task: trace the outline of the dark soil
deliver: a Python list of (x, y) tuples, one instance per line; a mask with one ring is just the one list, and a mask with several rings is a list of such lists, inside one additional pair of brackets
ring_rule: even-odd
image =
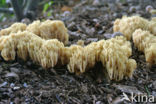
[[(79, 76), (77, 76), (68, 72), (66, 67), (57, 67), (45, 70), (40, 66), (34, 63), (30, 60), (25, 62), (17, 58), (16, 60), (11, 62), (7, 62), (0, 58), (0, 104), (60, 104), (106, 104), (131, 104), (132, 102), (126, 100), (122, 101), (123, 93), (127, 94), (130, 98), (131, 93), (138, 94), (142, 93), (155, 96), (155, 102), (152, 104), (156, 103), (156, 67), (154, 66), (150, 67), (146, 64), (144, 54), (140, 52), (132, 45), (133, 49), (133, 54), (132, 58), (136, 60), (138, 65), (131, 79), (127, 78), (119, 82), (113, 81), (108, 80), (103, 74), (99, 74), (98, 70), (100, 63), (91, 71)], [(70, 41), (68, 45), (72, 44), (76, 44), (77, 41), (81, 39), (85, 41), (85, 45), (93, 41), (97, 41), (101, 39), (106, 39), (111, 38), (112, 33), (113, 33), (112, 29), (113, 23), (116, 18), (121, 18), (124, 14), (129, 16), (137, 14), (144, 17), (149, 19), (152, 17), (156, 16), (146, 11), (148, 4), (156, 8), (156, 0), (143, 0), (143, 3), (139, 2), (142, 0), (116, 0), (117, 2), (114, 0), (74, 0), (77, 2), (72, 2), (72, 0), (66, 0), (66, 5), (72, 8), (72, 12), (60, 12), (61, 7), (54, 5), (53, 15), (51, 17), (41, 16), (37, 17), (37, 19), (58, 19), (63, 20), (68, 28), (70, 37)], [(148, 104), (145, 101), (144, 104)], [(98, 2), (93, 2), (94, 1), (100, 1)], [(8, 24), (3, 24), (3, 26)]]

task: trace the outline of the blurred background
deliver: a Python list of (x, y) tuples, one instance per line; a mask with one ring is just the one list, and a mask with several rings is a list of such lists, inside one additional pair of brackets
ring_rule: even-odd
[(79, 39), (83, 39), (86, 40), (86, 37), (93, 38), (97, 38), (98, 36), (98, 39), (92, 40), (91, 38), (91, 41), (96, 41), (100, 38), (104, 37), (109, 38), (111, 32), (112, 33), (113, 33), (112, 28), (114, 20), (123, 16), (128, 15), (126, 16), (138, 15), (146, 18), (149, 19), (152, 17), (156, 17), (156, 0), (0, 0), (0, 29), (5, 28), (9, 26), (15, 22), (22, 22), (28, 24), (35, 20), (39, 20), (43, 21), (47, 19), (55, 20), (56, 19), (64, 21), (64, 22), (67, 27), (69, 31), (70, 36), (70, 40), (75, 42), (71, 42), (74, 43)]
[[(32, 20), (40, 18), (51, 18), (54, 16), (58, 16), (58, 15), (67, 11), (72, 12), (73, 9), (75, 9), (79, 8), (80, 10), (79, 12), (81, 12), (80, 6), (85, 5), (87, 5), (91, 7), (87, 8), (93, 11), (95, 8), (95, 6), (103, 7), (107, 7), (111, 10), (117, 8), (113, 6), (121, 5), (121, 9), (123, 5), (125, 8), (125, 9), (121, 11), (130, 12), (134, 12), (137, 10), (141, 9), (145, 12), (149, 12), (148, 11), (147, 9), (155, 8), (156, 6), (156, 0), (0, 0), (0, 21), (7, 21), (5, 20), (14, 21), (20, 21), (25, 18)], [(147, 7), (145, 6), (150, 6), (150, 8), (145, 8)], [(85, 9), (82, 9), (82, 11), (85, 11)], [(117, 10), (113, 12), (116, 13), (114, 12), (119, 11)], [(79, 4), (83, 4), (81, 5)], [(57, 9), (57, 13), (56, 11)], [(112, 4), (114, 5), (111, 5)]]

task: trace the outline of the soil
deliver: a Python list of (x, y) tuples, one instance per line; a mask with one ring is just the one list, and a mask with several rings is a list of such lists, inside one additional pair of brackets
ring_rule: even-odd
[[(132, 78), (126, 78), (123, 80), (118, 82), (114, 81), (111, 81), (98, 71), (98, 68), (100, 68), (100, 63), (96, 65), (94, 69), (84, 74), (78, 76), (74, 74), (68, 73), (66, 66), (62, 67), (58, 66), (47, 70), (44, 70), (41, 66), (34, 63), (30, 60), (25, 62), (17, 57), (15, 61), (6, 62), (0, 56), (0, 104), (64, 104), (132, 104), (132, 102), (126, 100), (122, 100), (124, 93), (130, 97), (131, 93), (138, 94), (144, 94), (151, 95), (155, 97), (155, 102), (152, 104), (156, 103), (156, 66), (149, 67), (146, 63), (144, 54), (140, 52), (136, 49), (132, 43), (133, 54), (132, 56), (137, 62), (137, 69), (135, 70)], [(156, 1), (152, 0), (133, 0), (75, 0), (71, 1), (66, 0), (66, 5), (69, 11), (62, 11), (61, 9), (64, 5), (59, 6), (56, 4), (53, 8), (53, 13), (51, 17), (43, 16), (39, 16), (35, 19), (59, 19), (64, 21), (69, 31), (69, 35), (70, 41), (68, 45), (76, 44), (78, 40), (84, 40), (85, 44), (102, 39), (109, 39), (113, 34), (113, 23), (116, 18), (120, 18), (124, 15), (130, 16), (135, 15), (139, 15), (148, 19), (156, 16), (155, 14), (150, 14), (146, 7), (150, 5), (156, 8)], [(148, 102), (142, 102), (139, 104), (151, 104)], [(8, 24), (1, 23), (1, 28)]]

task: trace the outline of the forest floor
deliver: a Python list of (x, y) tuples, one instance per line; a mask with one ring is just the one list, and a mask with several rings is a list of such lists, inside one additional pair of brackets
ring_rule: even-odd
[[(103, 77), (101, 73), (97, 71), (98, 69), (98, 65), (91, 71), (79, 76), (77, 76), (68, 72), (66, 67), (55, 67), (48, 70), (44, 70), (41, 66), (37, 65), (30, 60), (25, 62), (17, 58), (15, 61), (7, 62), (0, 57), (0, 104), (60, 104), (58, 103), (65, 104), (133, 104), (130, 101), (122, 100), (124, 92), (130, 98), (131, 93), (138, 94), (144, 94), (151, 95), (156, 97), (156, 66), (149, 69), (146, 64), (144, 54), (140, 52), (134, 47), (132, 42), (133, 53), (132, 57), (137, 61), (137, 68), (134, 72), (132, 79), (126, 78), (123, 80), (118, 82), (109, 80)], [(136, 2), (137, 0), (121, 0), (122, 2), (105, 2), (109, 0), (95, 0), (92, 2), (89, 0), (81, 0), (81, 2), (74, 3), (69, 1), (68, 5), (64, 6), (64, 9), (56, 6), (54, 6), (53, 15), (50, 17), (39, 17), (37, 18), (52, 19), (59, 19), (64, 21), (69, 31), (69, 41), (70, 41), (68, 45), (75, 44), (81, 39), (85, 41), (85, 45), (93, 41), (97, 41), (101, 39), (106, 39), (110, 38), (113, 33), (113, 23), (116, 18), (121, 18), (124, 14), (129, 16), (134, 15), (139, 15), (148, 19), (156, 15), (152, 15), (146, 11), (146, 6), (156, 4), (156, 2), (148, 2), (140, 4), (141, 3)], [(61, 8), (66, 12), (60, 12)], [(144, 104), (148, 104), (145, 101)], [(128, 2), (123, 2), (125, 1), (130, 1)]]

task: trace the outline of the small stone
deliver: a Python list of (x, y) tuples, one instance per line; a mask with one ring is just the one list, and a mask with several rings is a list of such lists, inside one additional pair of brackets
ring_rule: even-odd
[(29, 24), (31, 23), (30, 19), (26, 18), (25, 18), (21, 20), (22, 23)]
[(24, 83), (23, 85), (25, 88), (28, 87), (27, 83)]
[(76, 25), (75, 22), (73, 22), (68, 25), (68, 29), (71, 29)]
[(94, 0), (93, 3), (93, 5), (97, 6), (100, 5), (100, 1), (98, 0)]
[[(22, 99), (16, 96), (14, 100), (14, 103), (17, 104), (21, 103), (20, 99), (21, 100)], [(22, 104), (23, 104), (23, 103), (22, 102)], [(26, 104), (27, 104), (27, 103), (26, 102)]]
[(147, 5), (149, 6), (146, 6), (146, 12), (150, 12), (153, 8), (151, 5)]
[(68, 31), (69, 34), (71, 39), (76, 39), (81, 36), (80, 35), (78, 32), (74, 32)]
[(97, 23), (98, 21), (99, 23), (99, 20), (95, 18), (92, 20)]
[(92, 34), (93, 36), (95, 32), (95, 28), (86, 28), (86, 32), (87, 34), (92, 36)]
[(85, 93), (89, 92), (88, 91), (88, 90), (87, 86), (83, 85), (81, 88), (81, 90)]
[(93, 32), (95, 32), (95, 28), (91, 28), (91, 30), (90, 28), (91, 32), (95, 33)]
[(33, 62), (29, 61), (25, 64), (30, 67), (31, 67), (32, 63)]
[(12, 102), (10, 102), (10, 104), (15, 104)]
[(9, 83), (5, 82), (2, 82), (4, 83), (0, 84), (0, 87), (3, 87), (7, 85)]
[(117, 36), (122, 36), (124, 35), (120, 32), (116, 32), (112, 34), (112, 38), (115, 38)]
[(101, 101), (97, 101), (96, 104), (101, 104)]
[(112, 34), (108, 33), (105, 33), (104, 36), (107, 40), (108, 39), (112, 38)]
[(17, 87), (13, 87), (14, 92), (15, 91), (20, 89), (20, 87), (16, 86)]
[(12, 77), (19, 78), (19, 77), (16, 73), (12, 72), (10, 73), (8, 73), (4, 76), (7, 77)]
[(16, 67), (12, 67), (11, 66), (10, 71), (16, 73), (20, 73), (19, 69), (15, 68)]
[(152, 94), (155, 98), (156, 96), (156, 92), (154, 91), (152, 91)]
[(25, 101), (26, 102), (27, 102), (31, 99), (26, 98)]
[(14, 83), (11, 83), (10, 86), (11, 87), (13, 88), (15, 85)]
[(113, 17), (115, 17), (116, 18), (118, 14), (117, 13), (113, 13)]
[(61, 15), (64, 17), (68, 16), (72, 13), (70, 11), (66, 11)]
[(136, 11), (136, 7), (135, 6), (131, 6), (129, 9), (129, 12), (135, 12)]
[(100, 25), (101, 24), (97, 23), (96, 22), (95, 27), (99, 28), (97, 27), (100, 27)]
[(93, 42), (97, 42), (98, 40), (98, 38), (89, 38), (86, 40)]
[(154, 89), (156, 89), (156, 81), (154, 81), (153, 84)]
[(144, 55), (139, 55), (139, 57), (142, 61), (145, 57)]
[(100, 30), (99, 32), (98, 30), (98, 34), (103, 34), (104, 32), (104, 30)]

